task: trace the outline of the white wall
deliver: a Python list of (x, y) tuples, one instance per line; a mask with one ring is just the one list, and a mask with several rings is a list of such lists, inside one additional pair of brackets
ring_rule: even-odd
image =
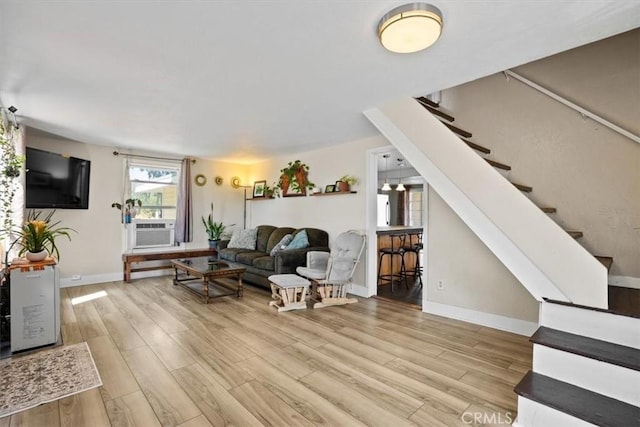
[[(456, 117), (456, 124), (472, 132), (474, 141), (491, 149), (491, 158), (512, 165), (510, 176), (515, 181), (534, 187), (530, 197), (541, 205), (557, 207), (558, 213), (550, 216), (565, 228), (583, 231), (585, 236), (577, 241), (593, 254), (613, 257), (612, 275), (640, 279), (640, 151), (640, 145), (591, 120), (584, 120), (578, 113), (513, 79), (507, 80), (501, 73), (444, 91), (441, 105)], [(519, 67), (514, 71), (636, 134), (640, 132), (640, 29), (623, 34)]]
[[(72, 242), (62, 238), (56, 240), (60, 251), (60, 270), (62, 283), (71, 285), (118, 280), (122, 279), (122, 264), (121, 257), (123, 246), (124, 228), (120, 221), (120, 212), (111, 206), (112, 202), (120, 201), (122, 192), (124, 159), (113, 155), (114, 148), (99, 145), (87, 144), (62, 138), (30, 128), (27, 132), (27, 146), (90, 160), (91, 166), (89, 210), (57, 209), (54, 219), (61, 220), (61, 226), (73, 227), (78, 233), (72, 233)], [(196, 163), (192, 167), (192, 176), (202, 172), (207, 178), (207, 184), (201, 187), (193, 185), (194, 237), (193, 242), (186, 244), (187, 248), (207, 248), (207, 236), (200, 218), (209, 214), (210, 202), (214, 202), (214, 219), (242, 227), (242, 189), (233, 189), (230, 184), (232, 176), (247, 175), (248, 166), (201, 159), (197, 159)], [(215, 176), (221, 176), (225, 181), (219, 186), (214, 183)], [(81, 280), (71, 281), (73, 275), (79, 275)]]
[[(533, 322), (537, 322), (539, 304), (523, 286), (442, 199), (434, 190), (429, 189), (428, 224), (427, 301)], [(439, 289), (438, 281), (442, 281), (444, 289)]]
[[(277, 226), (310, 227), (322, 229), (328, 232), (330, 245), (339, 233), (352, 229), (364, 231), (366, 227), (365, 216), (365, 191), (376, 192), (376, 188), (369, 188), (365, 179), (366, 150), (389, 143), (381, 136), (356, 141), (322, 149), (278, 156), (252, 167), (252, 175), (255, 180), (266, 180), (270, 184), (278, 179), (281, 170), (288, 162), (298, 159), (309, 166), (309, 180), (323, 189), (327, 185), (332, 184), (345, 174), (356, 176), (360, 182), (352, 188), (357, 194), (299, 197), (254, 201), (248, 202), (250, 211), (250, 223), (252, 227), (263, 224), (268, 224)], [(366, 262), (363, 256), (354, 276), (354, 283), (364, 286)], [(367, 291), (361, 289), (362, 295)], [(368, 245), (377, 243), (367, 242)]]

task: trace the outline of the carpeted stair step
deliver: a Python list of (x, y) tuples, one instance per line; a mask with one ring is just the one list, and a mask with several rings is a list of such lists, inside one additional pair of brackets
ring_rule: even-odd
[[(529, 371), (516, 387), (514, 391), (520, 396), (587, 422), (599, 426), (640, 426), (640, 408), (624, 402), (539, 374)], [(522, 414), (522, 418), (526, 418), (527, 414)], [(521, 413), (517, 417), (521, 419)]]
[(532, 192), (532, 187), (523, 185), (522, 184), (514, 183), (512, 181), (512, 185), (513, 185), (519, 190), (523, 192), (528, 192), (526, 193)]
[(544, 213), (548, 213), (548, 214), (552, 213), (556, 213), (556, 211), (557, 211), (555, 207), (542, 207), (540, 208)]
[(460, 139), (467, 144), (470, 147), (475, 150), (485, 154), (490, 154), (491, 150), (487, 148), (470, 141), (466, 140), (463, 138)]
[(607, 271), (610, 271), (613, 261), (613, 258), (611, 257), (599, 256), (595, 256), (595, 258), (603, 264), (607, 269)]
[(582, 238), (583, 236), (583, 232), (579, 231), (567, 230), (566, 231), (569, 235), (575, 239)]
[(541, 326), (530, 339), (530, 342), (566, 352), (637, 371), (640, 371), (640, 350), (630, 347), (612, 343), (547, 327)]
[(495, 161), (489, 159), (485, 159), (490, 165), (496, 168), (501, 169), (506, 171), (510, 171), (511, 170), (511, 166)]

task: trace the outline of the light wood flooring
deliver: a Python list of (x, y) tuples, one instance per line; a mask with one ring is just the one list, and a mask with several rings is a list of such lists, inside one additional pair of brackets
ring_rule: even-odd
[[(87, 340), (103, 381), (104, 386), (1, 419), (0, 426), (184, 426), (323, 425), (330, 426), (375, 425), (468, 426), (471, 417), (462, 415), (482, 412), (515, 418), (516, 397), (512, 389), (531, 366), (532, 348), (525, 337), (425, 314), (408, 306), (378, 299), (361, 299), (358, 304), (281, 313), (268, 306), (270, 293), (247, 285), (243, 298), (227, 297), (205, 305), (183, 288), (174, 287), (167, 277), (62, 289), (62, 332), (65, 345)], [(71, 298), (90, 294), (104, 290), (108, 295), (72, 306)]]

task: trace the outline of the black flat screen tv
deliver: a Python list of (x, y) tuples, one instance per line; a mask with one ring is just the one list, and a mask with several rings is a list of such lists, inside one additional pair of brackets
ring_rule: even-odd
[(26, 147), (26, 208), (84, 209), (88, 209), (90, 169), (90, 161), (33, 148)]

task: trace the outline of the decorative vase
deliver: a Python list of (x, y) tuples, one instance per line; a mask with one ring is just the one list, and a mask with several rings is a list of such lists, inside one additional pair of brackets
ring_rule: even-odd
[(343, 192), (349, 192), (350, 190), (350, 185), (346, 182), (341, 181), (339, 182), (338, 183), (338, 190), (336, 191)]
[(294, 174), (299, 190), (300, 194), (306, 195), (307, 186), (309, 181), (308, 180), (308, 172), (304, 167), (300, 166), (295, 170)]
[(280, 185), (282, 190), (282, 194), (283, 196), (287, 194), (290, 183), (290, 180), (288, 176), (283, 174), (280, 179)]
[(47, 257), (48, 253), (46, 250), (44, 250), (35, 253), (27, 251), (25, 255), (25, 256), (29, 261), (34, 262), (42, 261), (43, 260)]
[(217, 250), (218, 246), (218, 244), (219, 240), (208, 240), (209, 246), (210, 249)]

